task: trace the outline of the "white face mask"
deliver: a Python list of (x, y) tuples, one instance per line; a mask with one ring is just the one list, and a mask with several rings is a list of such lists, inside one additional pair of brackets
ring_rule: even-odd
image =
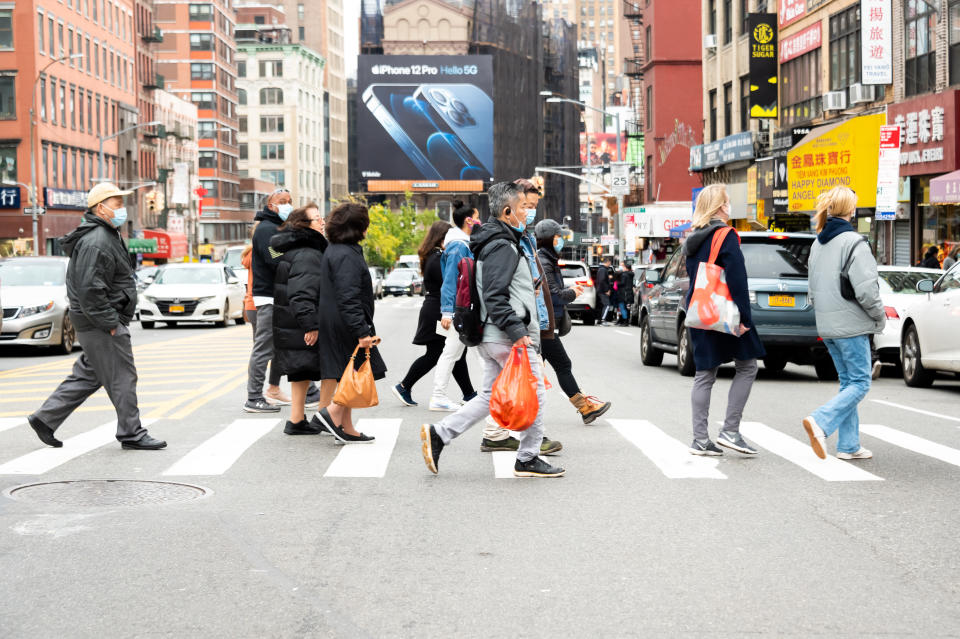
[(290, 214), (294, 210), (292, 204), (279, 204), (277, 207), (277, 212), (282, 221), (286, 221)]

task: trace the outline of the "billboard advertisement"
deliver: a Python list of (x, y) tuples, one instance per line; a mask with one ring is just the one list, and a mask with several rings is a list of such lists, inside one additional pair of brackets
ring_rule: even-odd
[[(588, 165), (588, 156), (590, 165), (602, 165), (618, 161), (617, 146), (617, 133), (612, 133), (580, 133), (580, 165)], [(627, 135), (621, 135), (621, 149), (624, 160), (628, 157), (628, 139)], [(643, 162), (636, 162), (637, 166)]]
[(772, 14), (749, 13), (750, 41), (749, 76), (750, 90), (750, 117), (755, 118), (767, 118), (776, 119), (778, 115), (778, 77), (776, 16)]
[(492, 180), (494, 173), (494, 114), (492, 57), (483, 55), (468, 56), (360, 55), (358, 65), (358, 102), (357, 106), (358, 160), (361, 178), (365, 180)]

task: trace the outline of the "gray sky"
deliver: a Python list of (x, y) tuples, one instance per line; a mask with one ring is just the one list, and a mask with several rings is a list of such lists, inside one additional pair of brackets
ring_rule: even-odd
[(344, 62), (347, 77), (356, 77), (357, 57), (359, 53), (359, 20), (361, 5), (361, 0), (347, 0), (343, 3), (344, 9)]

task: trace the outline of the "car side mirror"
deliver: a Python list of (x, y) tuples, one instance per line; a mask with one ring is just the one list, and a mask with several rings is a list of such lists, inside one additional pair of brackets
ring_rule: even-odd
[(926, 279), (918, 282), (916, 286), (918, 292), (925, 293), (932, 293), (934, 289), (934, 284), (933, 280)]
[(151, 275), (152, 276), (148, 276), (144, 279), (147, 284), (151, 284), (154, 282), (155, 278), (155, 276)]
[(660, 273), (655, 270), (646, 270), (644, 277), (645, 282), (652, 284), (656, 284), (660, 282)]
[(231, 277), (227, 278), (227, 283), (231, 285), (235, 285), (240, 283), (240, 280), (236, 277)]

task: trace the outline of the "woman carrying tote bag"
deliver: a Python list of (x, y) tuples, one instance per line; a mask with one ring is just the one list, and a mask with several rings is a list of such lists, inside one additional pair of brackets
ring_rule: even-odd
[(839, 393), (826, 404), (817, 409), (802, 421), (815, 454), (822, 459), (826, 458), (825, 438), (838, 430), (837, 457), (845, 460), (870, 459), (873, 453), (860, 446), (857, 406), (869, 391), (872, 381), (870, 335), (882, 332), (886, 321), (884, 306), (880, 297), (877, 266), (868, 243), (855, 231), (851, 223), (856, 211), (856, 193), (848, 188), (839, 186), (819, 195), (815, 219), (818, 237), (812, 246), (809, 261), (809, 298), (815, 309), (818, 332), (833, 359), (840, 383)]
[[(692, 231), (683, 246), (688, 274), (691, 279), (685, 306), (689, 307), (694, 290), (694, 282), (701, 264), (710, 261), (714, 234), (730, 228), (720, 244), (715, 263), (724, 270), (730, 297), (739, 309), (740, 323), (735, 335), (712, 330), (689, 328), (696, 372), (691, 396), (694, 440), (690, 448), (691, 454), (716, 456), (723, 454), (716, 444), (746, 454), (757, 454), (757, 450), (748, 444), (739, 433), (740, 420), (758, 370), (757, 359), (765, 356), (765, 351), (752, 324), (746, 268), (738, 236), (728, 225), (730, 210), (729, 196), (723, 183), (706, 186), (698, 195), (692, 222)], [(736, 373), (729, 390), (726, 418), (715, 445), (709, 438), (708, 425), (711, 394), (720, 364), (735, 361)]]
[(320, 317), (319, 346), (321, 381), (320, 417), (325, 428), (342, 444), (371, 443), (375, 439), (356, 430), (352, 418), (352, 408), (333, 403), (334, 392), (348, 364), (352, 364), (355, 351), (357, 365), (364, 361), (366, 348), (370, 350), (369, 361), (374, 379), (382, 379), (387, 371), (376, 345), (379, 341), (373, 322), (375, 301), (370, 274), (360, 243), (365, 237), (370, 222), (367, 207), (357, 202), (347, 202), (336, 207), (326, 220), (326, 235), (330, 244), (324, 253), (319, 280)]

